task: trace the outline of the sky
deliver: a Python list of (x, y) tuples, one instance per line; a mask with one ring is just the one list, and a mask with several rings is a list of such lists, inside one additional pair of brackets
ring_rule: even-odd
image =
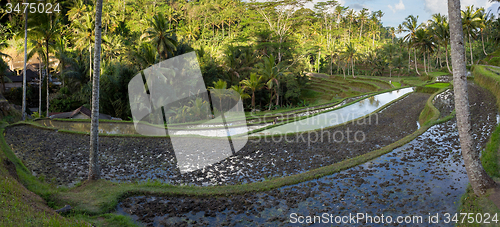
[[(336, 0), (342, 5), (358, 11), (363, 8), (368, 8), (370, 12), (380, 10), (386, 14), (382, 18), (383, 26), (389, 26), (396, 27), (403, 22), (406, 17), (412, 14), (419, 17), (418, 22), (423, 22), (431, 19), (431, 14), (439, 13), (447, 15), (447, 0)], [(490, 3), (489, 0), (461, 0), (461, 6), (464, 10), (466, 6), (473, 5), (476, 7), (484, 7), (487, 11), (491, 9), (492, 13), (497, 14), (497, 10), (500, 5), (500, 3)], [(314, 3), (309, 3), (306, 7), (311, 7), (317, 2), (327, 0), (313, 0)]]

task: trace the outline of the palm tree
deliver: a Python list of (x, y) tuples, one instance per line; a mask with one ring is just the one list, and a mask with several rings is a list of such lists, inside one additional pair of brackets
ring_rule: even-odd
[(281, 64), (275, 64), (275, 58), (272, 54), (268, 57), (264, 57), (263, 59), (263, 63), (261, 63), (257, 64), (257, 68), (258, 68), (261, 75), (267, 80), (266, 85), (269, 90), (271, 90), (271, 95), (270, 99), (269, 110), (270, 110), (272, 106), (273, 94), (273, 90), (276, 97), (276, 106), (280, 105), (279, 104), (279, 78), (282, 74), (282, 72), (280, 72), (280, 68)]
[[(402, 25), (404, 29), (403, 31), (408, 33), (407, 35), (403, 37), (403, 40), (407, 42), (409, 46), (409, 49), (412, 45), (412, 43), (415, 39), (416, 33), (416, 31), (422, 27), (422, 24), (419, 25), (417, 21), (418, 21), (418, 16), (409, 15), (405, 20)], [(421, 75), (418, 71), (416, 57), (416, 50), (414, 50), (415, 58), (415, 69), (418, 75)], [(411, 54), (409, 54), (409, 59), (410, 59)], [(409, 65), (411, 61), (409, 60)]]
[[(30, 59), (36, 54), (38, 55), (39, 65), (38, 71), (39, 75), (39, 110), (38, 112), (41, 117), (42, 115), (42, 87), (43, 83), (42, 83), (45, 77), (43, 76), (42, 75), (42, 69), (43, 71), (42, 65), (43, 67), (42, 62), (47, 62), (45, 58), (44, 46), (41, 40), (40, 39), (35, 37), (34, 39), (30, 40), (30, 48), (31, 48), (28, 53), (26, 59)], [(47, 64), (44, 65), (47, 67)]]
[(92, 9), (87, 6), (83, 1), (84, 0), (75, 0), (72, 5), (70, 9), (67, 14), (70, 21), (78, 20), (79, 19), (83, 17), (87, 12), (92, 11)]
[(196, 41), (197, 37), (198, 39), (198, 34), (199, 28), (198, 23), (194, 22), (192, 22), (180, 28), (180, 32), (181, 32), (183, 37), (188, 40), (192, 41)]
[(486, 56), (488, 55), (485, 50), (484, 41), (484, 37), (483, 33), (485, 28), (486, 28), (486, 23), (488, 22), (489, 14), (486, 14), (484, 8), (480, 8), (479, 11), (480, 11), (478, 17), (479, 17), (481, 22), (479, 27), (481, 36), (481, 39), (483, 52)]
[(140, 69), (144, 69), (156, 63), (158, 58), (158, 54), (152, 44), (144, 42), (142, 42), (138, 47), (133, 50), (132, 49), (132, 53), (131, 58), (140, 65)]
[(448, 8), (450, 20), (450, 28), (452, 60), (453, 65), (455, 104), (457, 122), (457, 126), (459, 133), (459, 137), (464, 162), (470, 183), (476, 195), (483, 195), (486, 191), (488, 189), (495, 187), (496, 183), (489, 177), (482, 166), (478, 151), (474, 149), (474, 141), (471, 134), (471, 128), (467, 86), (466, 71), (465, 52), (463, 36), (463, 30), (460, 9), (460, 0), (448, 0)]
[(156, 14), (153, 18), (148, 21), (150, 27), (145, 31), (144, 37), (150, 40), (156, 44), (158, 54), (161, 58), (163, 52), (165, 59), (169, 57), (167, 52), (173, 53), (176, 49), (177, 44), (178, 45), (176, 40), (171, 37), (171, 33), (174, 31), (170, 29), (170, 23), (166, 19), (162, 12)]
[(76, 45), (77, 48), (84, 49), (88, 47), (89, 49), (89, 77), (92, 78), (92, 42), (95, 40), (94, 35), (95, 37), (94, 30), (94, 21), (92, 17), (91, 18), (91, 13), (85, 13), (82, 19), (73, 21), (74, 31), (76, 34), (74, 41)]
[(422, 29), (422, 28), (417, 30), (415, 35), (415, 39), (413, 43), (413, 47), (415, 47), (415, 49), (419, 49), (422, 51), (424, 58), (424, 70), (427, 75), (426, 58), (427, 53), (428, 53), (432, 52), (435, 47), (430, 32), (429, 33), (427, 29)]
[(60, 26), (59, 25), (59, 18), (52, 18), (52, 14), (36, 14), (35, 20), (40, 24), (32, 28), (32, 32), (37, 36), (41, 37), (41, 38), (44, 43), (46, 56), (44, 57), (46, 61), (47, 91), (46, 109), (48, 118), (49, 114), (49, 88), (50, 78), (49, 69), (50, 65), (49, 56), (50, 52), (49, 47), (51, 45), (51, 41), (59, 36), (60, 31), (59, 30)]
[(173, 29), (171, 27), (171, 26), (174, 20), (176, 22), (178, 21), (177, 18), (178, 15), (176, 10), (172, 7), (168, 6), (166, 10), (165, 11), (166, 15), (165, 15), (167, 19), (169, 22), (169, 30)]
[(391, 36), (391, 43), (394, 43), (394, 39), (395, 37), (396, 31), (394, 27), (390, 27), (389, 31)]
[(227, 91), (225, 90), (227, 87), (227, 82), (220, 79), (219, 80), (215, 82), (215, 80), (213, 83), (214, 85), (215, 86), (207, 88), (210, 90), (211, 95), (212, 95), (219, 98), (219, 108), (221, 113), (223, 113), (222, 104), (222, 99), (227, 95)]
[(479, 9), (474, 11), (473, 8), (475, 6), (471, 5), (473, 6), (467, 6), (465, 11), (461, 11), (462, 21), (464, 31), (466, 34), (468, 38), (470, 48), (471, 66), (473, 63), (473, 58), (472, 39), (476, 37), (475, 33), (476, 29), (481, 27), (482, 21), (480, 17), (480, 11)]
[(344, 52), (343, 50), (344, 59), (347, 63), (351, 62), (352, 74), (353, 78), (355, 78), (354, 67), (354, 61), (357, 53), (356, 48), (355, 48), (353, 43), (350, 42), (350, 43), (346, 45), (346, 48)]
[(54, 54), (55, 58), (59, 59), (59, 60), (60, 74), (59, 72), (63, 88), (65, 85), (65, 77), (64, 72), (65, 64), (68, 60), (69, 58), (66, 51), (67, 45), (66, 39), (63, 37), (59, 37), (54, 45)]
[(432, 26), (435, 37), (438, 44), (443, 46), (445, 48), (446, 62), (449, 73), (451, 70), (449, 66), (448, 55), (448, 46), (450, 39), (449, 26), (448, 21), (446, 16), (439, 14), (436, 14), (432, 15)]
[(363, 31), (363, 26), (365, 21), (368, 17), (369, 13), (368, 15), (368, 10), (367, 8), (363, 8), (359, 13), (358, 18), (359, 21), (361, 21), (360, 34), (359, 36), (361, 39)]
[(243, 86), (244, 89), (250, 89), (252, 92), (252, 100), (251, 104), (254, 111), (255, 109), (255, 91), (260, 89), (262, 88), (264, 84), (260, 81), (262, 81), (262, 76), (257, 76), (257, 74), (255, 73), (251, 73), (249, 78), (244, 80), (240, 82)]
[[(28, 25), (28, 11), (26, 11), (24, 21), (25, 19), (24, 28), (25, 33), (24, 36), (24, 50), (23, 79), (23, 86), (22, 105), (22, 119), (23, 121), (26, 120), (26, 98), (27, 100), (26, 93), (26, 81), (27, 61), (27, 47)], [(0, 58), (2, 55), (2, 53), (0, 53)], [(1, 45), (0, 43), (0, 47), (1, 49)]]
[[(236, 101), (238, 101), (240, 98), (243, 102), (243, 100), (250, 97), (246, 92), (245, 94), (245, 90), (242, 86), (238, 85), (234, 85), (230, 88), (236, 95), (237, 93), (237, 96), (233, 95), (232, 98)], [(236, 111), (239, 111), (238, 106), (235, 107), (237, 107)]]
[(101, 50), (101, 30), (102, 0), (97, 0), (96, 3), (95, 43), (95, 48), (94, 65), (95, 67), (93, 79), (92, 98), (92, 107), (90, 137), (90, 150), (89, 171), (88, 180), (98, 180), (100, 177), (100, 172), (98, 159), (99, 147), (98, 135), (99, 113), (99, 88), (100, 66), (101, 60), (100, 56)]
[(393, 65), (391, 64), (394, 56), (395, 55), (397, 50), (395, 45), (394, 44), (390, 44), (386, 46), (384, 50), (387, 55), (389, 58), (389, 63), (390, 77), (392, 77), (392, 73)]

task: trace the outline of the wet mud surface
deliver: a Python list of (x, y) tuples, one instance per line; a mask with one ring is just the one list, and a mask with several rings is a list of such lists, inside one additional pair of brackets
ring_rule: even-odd
[[(355, 215), (360, 212), (373, 216), (391, 216), (393, 221), (399, 216), (421, 217), (422, 223), (376, 224), (365, 218), (348, 226), (453, 226), (453, 223), (444, 223), (444, 213), (456, 213), (460, 196), (464, 193), (468, 180), (461, 156), (456, 121), (453, 119), (447, 122), (434, 126), (411, 142), (387, 154), (359, 166), (322, 178), (276, 189), (267, 192), (253, 193), (223, 197), (169, 197), (141, 196), (124, 199), (117, 208), (117, 213), (131, 215), (135, 220), (148, 226), (278, 226), (298, 225), (298, 216), (321, 216), (326, 213), (330, 217)], [(471, 85), (469, 89), (475, 146), (479, 150), (485, 145), (496, 123), (496, 114), (495, 99), (486, 90)], [(340, 226), (339, 224), (317, 219), (313, 226)], [(440, 214), (440, 224), (429, 224), (429, 213), (433, 215)]]
[[(378, 149), (400, 139), (416, 130), (419, 114), (430, 94), (413, 93), (372, 116), (346, 125), (324, 130), (320, 133), (308, 133), (248, 141), (246, 145), (235, 155), (205, 168), (182, 175), (176, 165), (176, 158), (169, 138), (100, 137), (100, 154), (101, 174), (103, 179), (121, 182), (128, 181), (143, 181), (148, 179), (157, 180), (172, 184), (217, 185), (246, 183), (265, 180), (267, 178), (291, 175), (328, 165)], [(5, 137), (8, 144), (34, 175), (43, 175), (45, 179), (52, 181), (58, 185), (70, 186), (87, 177), (89, 141), (89, 135), (61, 133), (29, 126), (16, 126), (7, 128)], [(210, 144), (211, 140), (196, 139), (201, 144)], [(185, 138), (187, 144), (190, 138)]]

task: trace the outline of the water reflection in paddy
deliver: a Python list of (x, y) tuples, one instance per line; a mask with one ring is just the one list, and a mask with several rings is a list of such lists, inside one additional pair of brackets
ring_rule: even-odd
[(414, 91), (414, 88), (406, 88), (397, 90), (384, 93), (367, 98), (348, 106), (335, 110), (324, 113), (305, 119), (259, 132), (256, 134), (278, 134), (300, 132), (319, 129), (327, 127), (335, 126), (369, 114), (381, 107), (406, 94)]

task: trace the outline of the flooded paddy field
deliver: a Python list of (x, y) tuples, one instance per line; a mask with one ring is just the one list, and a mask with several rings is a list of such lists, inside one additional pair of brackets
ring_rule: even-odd
[[(169, 197), (141, 196), (127, 198), (121, 202), (117, 208), (117, 213), (129, 215), (137, 221), (147, 226), (277, 226), (300, 225), (299, 220), (305, 221), (308, 216), (347, 216), (362, 213), (366, 215), (391, 217), (394, 222), (398, 216), (408, 217), (421, 222), (403, 223), (375, 223), (366, 218), (349, 225), (360, 226), (415, 226), (436, 226), (429, 223), (429, 215), (439, 215), (440, 226), (454, 226), (454, 223), (444, 223), (446, 213), (457, 213), (459, 197), (465, 192), (468, 180), (461, 154), (455, 118), (447, 122), (434, 126), (409, 143), (367, 163), (321, 178), (265, 192), (217, 197)], [(473, 135), (479, 151), (485, 144), (496, 123), (495, 99), (486, 91), (476, 86), (470, 86), (471, 111), (474, 115), (473, 122)], [(339, 225), (322, 218), (311, 226)]]
[[(176, 165), (176, 158), (169, 138), (115, 137), (100, 137), (100, 160), (103, 179), (121, 182), (155, 180), (177, 185), (182, 184), (209, 185), (238, 184), (265, 180), (266, 178), (286, 176), (328, 165), (378, 149), (402, 138), (416, 130), (419, 114), (430, 94), (413, 93), (367, 119), (325, 130), (320, 133), (308, 133), (275, 138), (249, 140), (243, 148), (233, 156), (205, 168), (181, 175)], [(71, 185), (86, 178), (88, 163), (89, 135), (63, 133), (24, 125), (11, 127), (6, 130), (6, 140), (16, 154), (35, 175), (42, 175), (47, 179), (53, 179), (57, 185)], [(201, 144), (210, 144), (211, 139), (196, 139)], [(356, 139), (364, 139), (362, 143), (354, 142), (356, 133)], [(187, 144), (191, 138), (176, 138), (184, 139)]]

